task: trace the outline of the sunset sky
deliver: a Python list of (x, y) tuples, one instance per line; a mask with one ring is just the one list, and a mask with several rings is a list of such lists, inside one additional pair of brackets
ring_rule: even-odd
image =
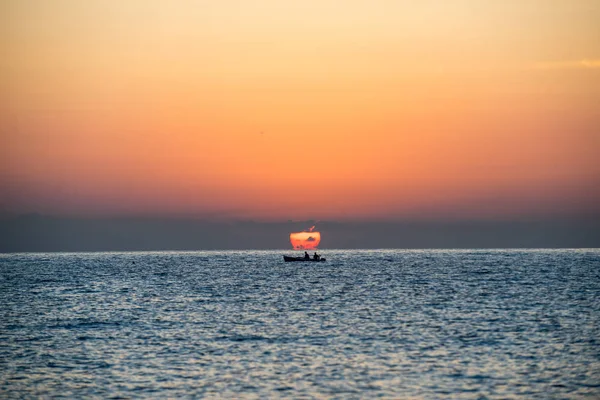
[(407, 1), (359, 0), (168, 1), (156, 0), (5, 0), (0, 5), (0, 212), (60, 215), (194, 215), (266, 220), (315, 219), (492, 218), (600, 213), (600, 0)]

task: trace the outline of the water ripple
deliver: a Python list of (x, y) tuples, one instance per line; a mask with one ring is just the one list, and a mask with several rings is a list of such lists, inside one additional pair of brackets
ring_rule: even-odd
[(52, 397), (81, 398), (195, 397), (222, 398), (527, 398), (600, 398), (600, 250), (563, 250), (383, 251), (327, 251), (328, 263), (308, 264), (282, 263), (282, 251), (29, 254), (0, 255), (0, 398)]

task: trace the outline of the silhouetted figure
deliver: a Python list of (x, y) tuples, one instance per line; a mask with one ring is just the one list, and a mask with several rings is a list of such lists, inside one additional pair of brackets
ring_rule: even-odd
[(315, 251), (314, 256), (314, 260), (320, 260), (320, 255), (318, 255)]
[(307, 260), (311, 259), (310, 258), (309, 254), (305, 251), (304, 259), (305, 258)]

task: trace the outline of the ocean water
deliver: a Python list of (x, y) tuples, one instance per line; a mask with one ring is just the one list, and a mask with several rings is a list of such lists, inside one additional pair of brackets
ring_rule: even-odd
[(284, 263), (281, 256), (292, 251), (79, 253), (0, 255), (0, 398), (141, 398), (414, 398), (437, 399), (521, 398), (525, 399), (600, 398), (600, 250), (387, 250), (379, 251), (321, 251), (327, 263)]

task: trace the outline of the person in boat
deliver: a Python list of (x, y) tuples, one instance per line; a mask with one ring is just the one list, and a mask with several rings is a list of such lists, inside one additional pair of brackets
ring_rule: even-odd
[(310, 258), (309, 254), (305, 251), (304, 259), (305, 258), (307, 260), (311, 259)]
[(315, 261), (316, 260), (320, 260), (320, 255), (319, 255), (315, 252), (313, 257)]

